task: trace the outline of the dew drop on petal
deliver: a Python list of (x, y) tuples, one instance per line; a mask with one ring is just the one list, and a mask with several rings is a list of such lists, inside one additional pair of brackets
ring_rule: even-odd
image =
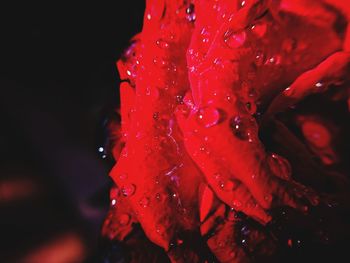
[(153, 119), (157, 121), (159, 118), (159, 112), (154, 112), (152, 118), (153, 116)]
[(267, 65), (280, 65), (281, 63), (281, 59), (283, 58), (279, 55), (274, 55), (270, 57), (266, 62)]
[(162, 236), (165, 234), (165, 228), (163, 226), (159, 225), (160, 226), (156, 226), (156, 233)]
[(259, 38), (263, 37), (265, 34), (267, 30), (267, 24), (265, 23), (258, 23), (256, 24), (252, 26), (251, 25), (251, 30), (254, 34), (255, 35)]
[(202, 108), (198, 113), (198, 122), (203, 126), (206, 128), (208, 128), (218, 124), (220, 119), (220, 114), (219, 110), (214, 107), (208, 106), (210, 107)]
[(236, 185), (233, 181), (229, 180), (227, 181), (226, 181), (222, 187), (224, 191), (230, 191), (235, 190), (233, 189), (237, 186)]
[(291, 178), (292, 170), (291, 166), (287, 159), (286, 159), (279, 155), (274, 153), (271, 153), (269, 156), (268, 161), (270, 168), (274, 174), (278, 175), (281, 178), (285, 180), (287, 180)]
[(293, 95), (294, 93), (294, 89), (291, 87), (287, 87), (287, 88), (283, 90), (283, 95), (288, 97)]
[(242, 203), (238, 200), (236, 199), (232, 201), (232, 205), (233, 207), (238, 208), (242, 206)]
[(226, 31), (224, 35), (224, 41), (228, 47), (232, 48), (236, 48), (240, 47), (245, 44), (246, 38), (246, 31), (234, 32), (230, 29)]
[(157, 193), (156, 196), (155, 196), (158, 201), (161, 201), (162, 198), (160, 193)]
[(128, 177), (127, 173), (123, 173), (119, 175), (119, 178), (122, 180), (124, 180), (128, 178)]
[(143, 197), (139, 202), (140, 206), (145, 208), (149, 206), (150, 201), (148, 197)]
[(264, 64), (265, 60), (265, 56), (263, 52), (262, 51), (258, 51), (257, 53), (256, 51), (254, 62), (256, 66), (262, 66)]
[(196, 20), (196, 16), (194, 8), (194, 5), (192, 4), (190, 4), (188, 8), (186, 10), (186, 15), (187, 13), (186, 17), (189, 22), (194, 22)]
[(237, 117), (233, 117), (230, 121), (230, 126), (233, 133), (238, 139), (243, 140), (248, 140), (250, 136), (249, 135), (248, 128), (245, 122), (240, 116), (235, 116)]
[(163, 49), (167, 49), (169, 47), (169, 43), (162, 39), (158, 39), (156, 42), (156, 44), (159, 48)]
[(318, 82), (314, 85), (318, 88), (319, 88), (323, 87), (323, 83), (319, 82)]
[(128, 185), (124, 185), (122, 188), (122, 190), (121, 190), (123, 195), (127, 197), (131, 196), (135, 193), (136, 187), (134, 184), (126, 184)]

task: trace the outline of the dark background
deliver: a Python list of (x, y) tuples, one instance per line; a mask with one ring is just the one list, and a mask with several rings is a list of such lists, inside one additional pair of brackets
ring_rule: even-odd
[(84, 262), (97, 262), (100, 230), (102, 222), (108, 208), (108, 188), (111, 182), (108, 177), (109, 163), (102, 159), (97, 149), (103, 142), (103, 122), (113, 106), (118, 104), (118, 74), (116, 70), (115, 63), (131, 37), (141, 30), (144, 7), (144, 1), (115, 1), (114, 5), (107, 5), (97, 2), (88, 6), (87, 2), (80, 6), (65, 5), (60, 2), (47, 1), (45, 5), (34, 6), (33, 2), (23, 6), (18, 1), (11, 6), (1, 6), (0, 10), (0, 112), (1, 116), (0, 145), (0, 262), (17, 262), (64, 234), (68, 233), (76, 235), (84, 247)]

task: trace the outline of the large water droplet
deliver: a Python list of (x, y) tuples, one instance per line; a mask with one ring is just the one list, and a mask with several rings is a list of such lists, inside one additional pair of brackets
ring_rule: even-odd
[(121, 190), (123, 195), (127, 197), (131, 196), (135, 193), (136, 189), (136, 186), (133, 184), (126, 184), (128, 185), (124, 185), (122, 188), (122, 190)]
[(203, 108), (199, 110), (198, 115), (198, 122), (203, 126), (207, 128), (217, 125), (220, 120), (220, 114), (219, 110), (214, 107), (210, 106), (209, 107)]
[(234, 32), (230, 29), (226, 31), (224, 35), (224, 41), (227, 45), (228, 47), (232, 48), (236, 48), (240, 47), (245, 43), (246, 39), (246, 32), (244, 31)]

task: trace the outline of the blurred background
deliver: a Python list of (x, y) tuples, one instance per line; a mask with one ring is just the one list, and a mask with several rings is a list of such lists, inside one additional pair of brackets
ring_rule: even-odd
[(111, 184), (108, 172), (112, 165), (102, 150), (106, 137), (104, 126), (107, 116), (118, 103), (118, 74), (116, 70), (115, 63), (131, 37), (141, 30), (144, 7), (144, 0), (115, 1), (114, 5), (105, 5), (101, 2), (74, 6), (52, 1), (36, 6), (31, 2), (26, 5), (14, 2), (12, 6), (1, 6), (0, 10), (0, 114), (1, 118), (0, 145), (0, 262), (47, 263), (104, 262), (101, 256), (100, 229), (109, 205), (108, 190)]

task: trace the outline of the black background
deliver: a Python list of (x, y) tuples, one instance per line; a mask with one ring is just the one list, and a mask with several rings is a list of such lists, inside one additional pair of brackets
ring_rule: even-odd
[(100, 158), (97, 149), (103, 140), (102, 121), (114, 105), (118, 104), (118, 74), (116, 70), (115, 63), (131, 37), (141, 30), (144, 7), (144, 1), (134, 1), (114, 1), (114, 5), (105, 5), (101, 2), (76, 6), (50, 1), (36, 6), (31, 2), (24, 5), (18, 2), (0, 8), (0, 84), (1, 88), (0, 101), (1, 124), (0, 139), (0, 182), (15, 179), (28, 179), (38, 186), (38, 194), (23, 200), (8, 203), (0, 201), (0, 257), (7, 262), (15, 261), (54, 237), (67, 231), (79, 232), (91, 253), (87, 256), (94, 262), (101, 223), (108, 207), (108, 189), (110, 182), (108, 175), (109, 165)]

